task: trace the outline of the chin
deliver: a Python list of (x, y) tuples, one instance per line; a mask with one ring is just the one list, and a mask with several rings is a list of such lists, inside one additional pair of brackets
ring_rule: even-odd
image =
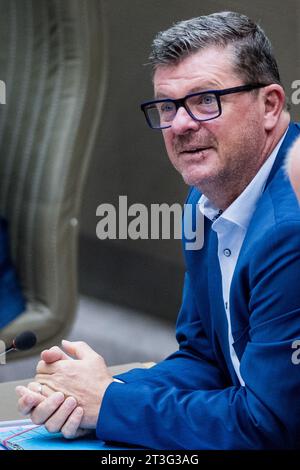
[(207, 172), (201, 172), (197, 171), (199, 172), (183, 172), (182, 175), (184, 182), (189, 186), (193, 186), (200, 187), (203, 182), (207, 181), (207, 180), (211, 175)]
[(209, 180), (213, 180), (220, 170), (218, 165), (217, 165), (212, 161), (209, 162), (206, 160), (201, 162), (195, 161), (197, 162), (187, 162), (178, 169), (185, 183), (190, 186), (200, 186)]

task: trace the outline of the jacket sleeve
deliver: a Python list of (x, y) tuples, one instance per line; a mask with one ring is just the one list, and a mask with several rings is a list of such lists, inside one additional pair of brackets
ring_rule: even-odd
[[(190, 309), (181, 314), (186, 320), (179, 320), (183, 349), (157, 368), (161, 374), (150, 372), (149, 376), (145, 372), (138, 378), (133, 376), (126, 384), (112, 383), (105, 393), (98, 420), (97, 434), (100, 439), (128, 442), (148, 448), (161, 449), (241, 449), (292, 448), (300, 445), (300, 367), (292, 363), (292, 344), (300, 335), (300, 293), (299, 284), (300, 262), (300, 224), (289, 222), (271, 230), (262, 237), (249, 267), (250, 285), (249, 298), (250, 320), (250, 338), (241, 360), (241, 373), (245, 383), (244, 387), (229, 386), (217, 387), (222, 383), (212, 359), (206, 339), (201, 354), (195, 354), (193, 344), (198, 341), (202, 343), (201, 333), (196, 334), (198, 323)], [(206, 375), (212, 372), (210, 385)], [(207, 387), (202, 386), (202, 377)], [(185, 299), (185, 305), (189, 305), (189, 300)]]
[(143, 380), (147, 380), (150, 384), (153, 379), (157, 384), (157, 379), (163, 384), (171, 383), (175, 387), (184, 387), (192, 390), (200, 388), (202, 389), (223, 388), (227, 380), (218, 365), (202, 325), (201, 320), (194, 301), (194, 295), (190, 283), (190, 277), (186, 272), (183, 293), (182, 304), (177, 321), (176, 332), (176, 337), (179, 344), (179, 350), (174, 353), (161, 362), (149, 369), (134, 369), (115, 377), (127, 383)]

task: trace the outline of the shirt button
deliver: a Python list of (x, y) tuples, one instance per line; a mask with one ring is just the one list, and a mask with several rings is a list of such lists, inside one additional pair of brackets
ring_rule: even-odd
[(229, 249), (224, 249), (223, 252), (223, 254), (227, 257), (231, 256), (231, 250)]

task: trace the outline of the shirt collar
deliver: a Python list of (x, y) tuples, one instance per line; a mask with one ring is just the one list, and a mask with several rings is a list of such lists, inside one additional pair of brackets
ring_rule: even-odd
[(286, 131), (270, 155), (255, 176), (244, 190), (224, 212), (215, 207), (203, 193), (198, 201), (199, 209), (203, 215), (213, 221), (212, 228), (213, 230), (217, 231), (218, 226), (224, 222), (225, 220), (239, 226), (246, 231), (256, 207), (258, 200), (263, 192), (269, 175), (274, 163), (280, 147), (286, 135), (287, 131)]

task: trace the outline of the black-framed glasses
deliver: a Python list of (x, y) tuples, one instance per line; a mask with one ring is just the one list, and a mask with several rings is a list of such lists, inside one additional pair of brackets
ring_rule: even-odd
[(224, 95), (250, 91), (267, 86), (269, 84), (263, 84), (256, 83), (219, 90), (209, 90), (201, 92), (189, 94), (182, 98), (176, 99), (170, 99), (168, 98), (145, 102), (141, 104), (141, 110), (144, 112), (147, 122), (152, 129), (163, 129), (171, 127), (174, 119), (179, 108), (183, 107), (192, 118), (197, 121), (208, 121), (216, 118), (220, 116), (222, 112), (222, 109), (220, 97)]

